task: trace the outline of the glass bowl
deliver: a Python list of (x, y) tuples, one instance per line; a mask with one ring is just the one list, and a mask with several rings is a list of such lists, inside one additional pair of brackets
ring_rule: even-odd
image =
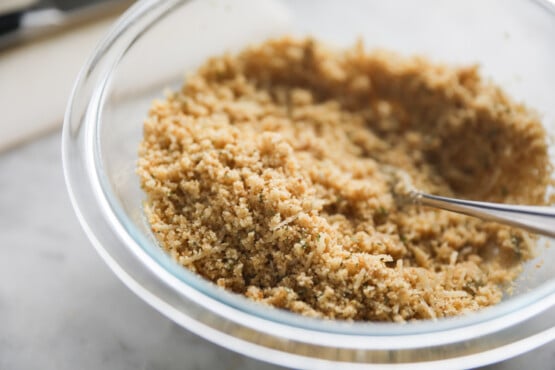
[[(137, 3), (116, 23), (85, 65), (76, 84), (67, 110), (63, 132), (63, 156), (66, 181), (78, 218), (93, 244), (106, 262), (131, 290), (173, 321), (207, 339), (230, 349), (261, 360), (298, 368), (358, 367), (366, 365), (420, 367), (473, 367), (498, 361), (524, 352), (555, 339), (555, 271), (548, 262), (555, 260), (555, 248), (548, 248), (540, 241), (537, 259), (529, 262), (515, 286), (515, 293), (494, 307), (461, 317), (403, 324), (346, 322), (312, 319), (260, 305), (221, 289), (178, 265), (156, 244), (142, 210), (143, 195), (135, 172), (138, 145), (142, 136), (142, 125), (152, 99), (163, 96), (163, 89), (180, 87), (185, 72), (193, 70), (208, 57), (284, 34), (311, 35), (338, 46), (350, 46), (361, 36), (367, 48), (384, 47), (406, 54), (423, 54), (434, 60), (457, 64), (480, 63), (482, 73), (499, 84), (511, 95), (539, 111), (549, 132), (555, 134), (555, 104), (551, 101), (555, 82), (555, 11), (551, 3), (529, 0), (456, 1), (422, 0), (417, 2), (406, 0), (295, 1), (291, 0), (214, 0), (210, 1), (146, 0)], [(552, 144), (550, 154), (553, 161), (555, 148)], [(539, 268), (534, 267), (541, 261), (546, 262)]]

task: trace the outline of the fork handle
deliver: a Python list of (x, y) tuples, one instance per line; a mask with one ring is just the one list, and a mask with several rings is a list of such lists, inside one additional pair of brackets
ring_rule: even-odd
[(518, 227), (550, 237), (555, 237), (555, 207), (541, 206), (533, 206), (513, 205), (485, 202), (454, 199), (415, 191), (412, 195), (417, 204), (439, 208), (479, 218), (490, 221), (496, 221), (505, 224)]

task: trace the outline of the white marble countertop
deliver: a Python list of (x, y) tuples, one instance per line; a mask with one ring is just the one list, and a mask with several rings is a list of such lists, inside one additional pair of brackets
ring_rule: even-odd
[[(39, 139), (0, 155), (0, 369), (155, 369), (277, 369), (277, 367), (252, 360), (213, 345), (177, 326), (136, 297), (123, 285), (101, 260), (86, 238), (75, 217), (66, 193), (61, 166), (59, 133)], [(555, 369), (555, 342), (532, 352), (490, 367), (490, 369)]]

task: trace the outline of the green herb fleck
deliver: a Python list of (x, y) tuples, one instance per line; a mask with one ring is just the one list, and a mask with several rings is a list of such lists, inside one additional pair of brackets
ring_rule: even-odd
[(379, 224), (384, 223), (387, 219), (389, 212), (385, 207), (381, 206), (376, 210), (375, 217), (375, 222)]
[(477, 294), (478, 290), (484, 284), (480, 281), (472, 280), (467, 282), (463, 285), (462, 289), (473, 296), (474, 296)]
[(495, 127), (492, 127), (487, 133), (487, 135), (489, 139), (493, 139), (497, 137), (498, 136), (500, 132), (499, 128)]
[(517, 236), (516, 235), (512, 235), (511, 238), (511, 242), (513, 251), (517, 258), (521, 258), (522, 257), (521, 244), (522, 240)]

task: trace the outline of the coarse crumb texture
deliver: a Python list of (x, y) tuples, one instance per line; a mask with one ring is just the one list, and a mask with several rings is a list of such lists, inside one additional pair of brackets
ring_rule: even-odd
[(440, 66), (418, 57), (405, 58), (386, 51), (365, 52), (361, 42), (346, 50), (333, 50), (314, 40), (285, 37), (248, 48), (239, 54), (211, 58), (188, 78), (180, 91), (169, 93), (165, 100), (154, 102), (145, 123), (137, 170), (147, 197), (145, 207), (152, 230), (163, 247), (182, 265), (225, 288), (260, 302), (310, 316), (350, 320), (401, 321), (457, 315), (497, 303), (533, 251), (534, 239), (523, 231), (440, 210), (396, 204), (385, 165), (398, 167), (408, 173), (417, 187), (432, 193), (501, 202), (543, 204), (550, 174), (546, 134), (536, 114), (509, 99), (497, 86), (480, 78), (477, 67)]

